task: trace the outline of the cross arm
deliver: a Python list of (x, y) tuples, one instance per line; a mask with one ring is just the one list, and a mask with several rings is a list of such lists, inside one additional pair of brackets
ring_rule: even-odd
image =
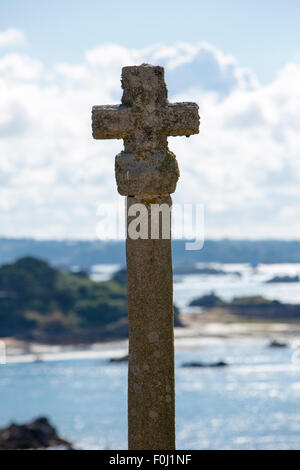
[(105, 105), (103, 106), (94, 106), (92, 109), (92, 125), (93, 137), (96, 139), (119, 139), (127, 136), (134, 131), (134, 122), (131, 109), (123, 105)]
[(199, 133), (199, 124), (200, 120), (198, 111), (199, 107), (196, 103), (188, 102), (184, 102), (180, 103), (169, 103), (163, 108), (162, 113), (162, 133), (171, 136), (181, 136), (185, 135), (188, 136)]

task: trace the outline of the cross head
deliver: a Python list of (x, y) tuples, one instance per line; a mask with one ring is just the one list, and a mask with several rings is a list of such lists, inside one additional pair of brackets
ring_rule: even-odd
[(122, 85), (123, 91), (122, 104), (114, 105), (94, 106), (92, 110), (92, 118), (93, 138), (98, 139), (123, 139), (125, 152), (132, 152), (138, 154), (142, 152), (160, 152), (168, 149), (167, 136), (188, 136), (199, 133), (199, 119), (197, 103), (185, 102), (170, 104), (167, 99), (167, 89), (164, 79), (164, 67), (143, 64), (140, 66), (130, 66), (122, 68)]

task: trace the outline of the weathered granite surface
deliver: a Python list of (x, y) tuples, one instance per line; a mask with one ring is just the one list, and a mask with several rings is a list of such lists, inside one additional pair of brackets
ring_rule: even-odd
[(148, 195), (169, 194), (174, 192), (176, 188), (176, 184), (179, 177), (179, 171), (176, 156), (167, 150), (166, 152), (156, 152), (152, 154), (149, 152), (132, 153), (122, 152), (116, 156), (115, 167), (115, 171), (118, 188), (119, 193), (124, 196), (128, 195), (140, 195), (144, 196)]
[[(127, 238), (126, 246), (127, 262), (128, 295), (129, 333), (129, 371), (128, 394), (129, 448), (134, 449), (175, 449), (175, 386), (174, 377), (173, 288), (171, 239), (140, 239), (134, 240)], [(170, 196), (161, 196), (156, 199), (159, 204), (172, 204)], [(141, 198), (127, 197), (128, 207), (141, 201)], [(143, 200), (149, 212), (149, 231), (151, 231), (150, 212), (152, 202), (148, 204)], [(128, 223), (132, 220), (128, 216)]]
[(145, 195), (168, 194), (175, 192), (179, 171), (175, 155), (168, 150), (167, 136), (188, 136), (199, 132), (199, 125), (198, 104), (187, 102), (170, 104), (167, 99), (167, 89), (164, 80), (164, 71), (162, 67), (144, 64), (140, 66), (124, 67), (122, 71), (122, 78), (123, 96), (121, 105), (94, 106), (92, 112), (92, 125), (94, 139), (111, 139), (120, 138), (124, 139), (124, 150), (116, 156), (116, 161), (115, 165), (118, 190), (122, 195)]

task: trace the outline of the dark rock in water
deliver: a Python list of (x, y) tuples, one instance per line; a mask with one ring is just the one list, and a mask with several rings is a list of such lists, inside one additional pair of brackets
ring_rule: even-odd
[(108, 362), (111, 363), (119, 363), (128, 362), (129, 357), (130, 356), (126, 355), (125, 356), (117, 358), (110, 358)]
[(192, 367), (196, 368), (200, 368), (219, 367), (225, 367), (229, 365), (224, 361), (216, 361), (218, 362), (208, 363), (196, 362), (184, 363), (181, 367), (188, 368)]
[(276, 340), (274, 340), (270, 342), (268, 346), (272, 348), (287, 348), (288, 346), (288, 344), (286, 343), (280, 342)]
[(228, 275), (230, 274), (240, 277), (243, 275), (239, 272), (235, 271), (225, 271), (221, 269), (217, 269), (208, 265), (206, 266), (198, 267), (193, 264), (191, 265), (175, 265), (173, 269), (174, 274), (177, 275), (187, 275), (191, 274), (210, 275)]
[(212, 291), (211, 293), (203, 295), (203, 296), (192, 300), (189, 304), (189, 306), (194, 306), (207, 307), (209, 308), (218, 306), (222, 306), (224, 303), (221, 298), (220, 298)]
[(55, 428), (51, 425), (46, 417), (39, 417), (30, 423), (18, 425), (14, 423), (7, 427), (0, 429), (0, 450), (37, 449), (45, 449), (45, 448), (62, 446), (68, 450), (72, 450), (72, 445), (67, 441), (59, 437)]
[(288, 276), (276, 276), (266, 281), (266, 283), (292, 283), (299, 282), (300, 280), (298, 275), (292, 276)]

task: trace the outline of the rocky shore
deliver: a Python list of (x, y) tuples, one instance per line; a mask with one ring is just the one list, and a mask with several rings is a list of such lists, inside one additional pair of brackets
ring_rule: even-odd
[(55, 428), (50, 423), (46, 417), (40, 417), (29, 423), (23, 424), (19, 424), (11, 423), (8, 427), (0, 429), (0, 450), (31, 450), (53, 448), (62, 448), (68, 450), (72, 449), (71, 443), (59, 436)]

